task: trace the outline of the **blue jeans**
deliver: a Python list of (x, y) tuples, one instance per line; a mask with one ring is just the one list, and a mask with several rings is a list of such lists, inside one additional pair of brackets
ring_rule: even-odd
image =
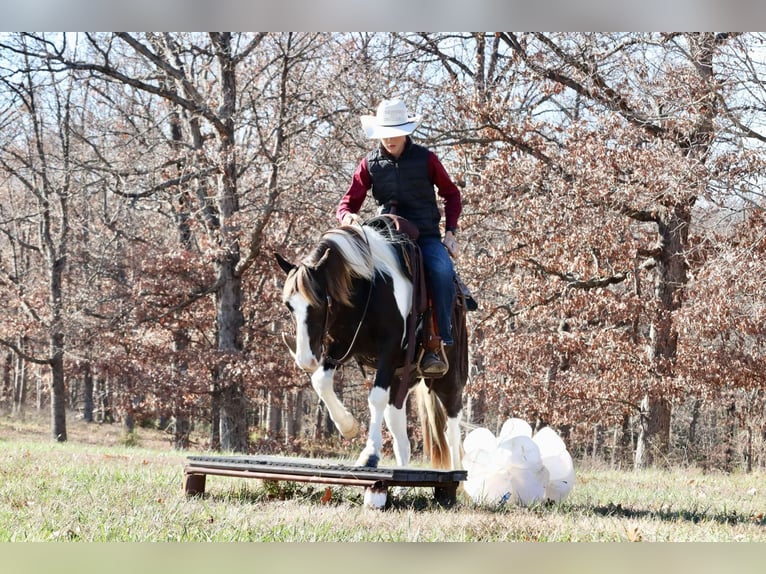
[(451, 330), (451, 314), (456, 294), (454, 279), (455, 273), (452, 261), (446, 248), (442, 243), (440, 237), (419, 237), (417, 242), (420, 246), (426, 277), (427, 284), (431, 291), (434, 309), (438, 325), (439, 335), (445, 345), (453, 345)]

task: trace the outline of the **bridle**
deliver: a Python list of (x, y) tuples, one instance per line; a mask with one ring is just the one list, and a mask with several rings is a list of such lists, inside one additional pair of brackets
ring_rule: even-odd
[[(329, 346), (329, 333), (330, 317), (333, 300), (329, 295), (326, 296), (327, 304), (324, 325), (324, 331), (322, 347), (322, 354), (326, 356), (325, 361), (331, 365), (335, 366), (342, 365), (351, 353), (367, 315), (374, 285), (374, 272), (373, 276), (370, 280), (365, 305), (351, 341), (346, 351), (341, 358), (337, 359), (325, 354)], [(360, 227), (366, 244), (369, 246), (369, 240), (362, 224)]]
[(333, 300), (327, 295), (327, 302), (325, 320), (324, 334), (322, 348), (322, 354), (325, 355), (325, 362), (335, 366), (340, 365), (348, 358), (355, 344), (367, 314), (373, 288), (373, 281), (370, 281), (365, 305), (351, 341), (346, 351), (341, 358), (336, 359), (325, 353), (329, 346), (329, 330), (331, 309)]

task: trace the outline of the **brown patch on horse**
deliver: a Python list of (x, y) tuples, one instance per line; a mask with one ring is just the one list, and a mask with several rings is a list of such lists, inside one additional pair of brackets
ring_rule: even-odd
[(325, 233), (319, 243), (311, 253), (305, 257), (297, 267), (289, 272), (284, 287), (284, 298), (297, 291), (307, 300), (310, 306), (318, 306), (322, 304), (320, 292), (320, 273), (324, 281), (327, 294), (332, 300), (346, 306), (351, 306), (352, 284), (354, 278), (363, 277), (344, 256), (343, 248), (337, 239), (338, 235), (348, 240), (347, 245), (355, 251), (354, 255), (363, 260), (368, 260), (365, 265), (370, 265), (371, 254), (363, 236), (355, 228), (341, 228)]
[(319, 304), (320, 300), (318, 290), (318, 284), (311, 274), (311, 270), (301, 263), (295, 270), (291, 271), (285, 281), (283, 293), (286, 300), (296, 291), (308, 301), (309, 306), (315, 306)]

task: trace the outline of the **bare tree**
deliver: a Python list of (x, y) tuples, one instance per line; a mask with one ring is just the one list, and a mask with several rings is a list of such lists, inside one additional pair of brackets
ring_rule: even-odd
[[(207, 125), (218, 146), (213, 157), (214, 177), (206, 177), (203, 170), (192, 175), (211, 185), (210, 189), (199, 188), (204, 195), (203, 213), (208, 232), (215, 238), (218, 254), (214, 262), (215, 282), (209, 289), (215, 294), (217, 347), (220, 353), (219, 365), (214, 371), (216, 392), (221, 396), (220, 410), (221, 444), (224, 449), (242, 451), (247, 447), (247, 435), (244, 396), (241, 381), (232, 366), (242, 351), (241, 329), (243, 325), (241, 284), (242, 258), (240, 239), (234, 220), (239, 210), (238, 172), (235, 117), (238, 102), (237, 67), (258, 47), (265, 34), (253, 35), (242, 47), (231, 33), (209, 33), (206, 42), (196, 43), (200, 38), (189, 38), (187, 46), (180, 46), (172, 35), (137, 35), (119, 33), (104, 35), (86, 35), (89, 46), (88, 59), (80, 59), (69, 53), (49, 52), (44, 56), (59, 61), (69, 69), (124, 84), (132, 88), (169, 101), (189, 115), (196, 126)], [(194, 76), (179, 56), (183, 52), (189, 54), (197, 51), (209, 57), (210, 68)], [(141, 73), (152, 68), (158, 72), (157, 81)], [(153, 193), (154, 189), (137, 192), (138, 196)], [(115, 57), (118, 48), (122, 55)]]
[[(689, 236), (696, 207), (718, 187), (731, 199), (734, 190), (721, 175), (719, 157), (732, 133), (719, 122), (726, 114), (724, 101), (731, 102), (728, 84), (730, 57), (723, 58), (737, 36), (729, 34), (495, 34), (409, 34), (402, 37), (412, 57), (442, 68), (438, 84), (425, 87), (442, 113), (429, 135), (453, 147), (469, 182), (463, 218), (480, 277), (486, 277), (489, 291), (482, 291), (487, 308), (479, 322), (497, 334), (474, 349), (489, 366), (485, 375), (501, 374), (500, 383), (481, 387), (492, 396), (523, 407), (533, 417), (561, 423), (581, 421), (593, 403), (610, 406), (617, 425), (627, 410), (640, 415), (642, 430), (637, 465), (663, 460), (668, 451), (672, 400), (681, 394), (689, 378), (678, 366), (680, 315), (689, 285), (689, 267), (697, 240)], [(552, 380), (547, 366), (560, 360), (564, 356), (567, 367)], [(561, 389), (555, 402), (549, 401), (552, 387)], [(603, 408), (589, 416), (605, 417)]]
[[(15, 71), (1, 80), (9, 102), (8, 111), (14, 119), (14, 131), (0, 153), (0, 164), (10, 179), (8, 193), (22, 193), (29, 203), (14, 201), (5, 202), (6, 207), (14, 205), (3, 219), (3, 233), (16, 257), (4, 261), (2, 283), (7, 292), (26, 316), (31, 327), (45, 338), (32, 338), (28, 349), (5, 335), (0, 338), (0, 343), (10, 348), (24, 360), (50, 366), (51, 414), (51, 429), (54, 440), (67, 441), (65, 375), (66, 334), (65, 325), (66, 301), (65, 282), (70, 236), (70, 200), (78, 191), (79, 182), (73, 168), (74, 147), (71, 138), (72, 126), (75, 121), (73, 75), (59, 72), (48, 62), (37, 63), (29, 56), (26, 38), (20, 35), (13, 44), (5, 47), (14, 53)], [(19, 260), (29, 261), (31, 265), (18, 265)]]

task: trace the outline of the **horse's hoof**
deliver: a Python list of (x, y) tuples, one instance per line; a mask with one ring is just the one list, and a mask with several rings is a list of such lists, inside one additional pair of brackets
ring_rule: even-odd
[(434, 487), (434, 498), (439, 505), (444, 508), (450, 508), (457, 502), (457, 487), (438, 487)]
[(384, 487), (381, 488), (373, 486), (365, 488), (364, 499), (364, 506), (370, 508), (378, 510), (385, 508), (387, 500), (387, 489)]
[(350, 439), (354, 438), (359, 435), (360, 428), (360, 424), (356, 419), (352, 419), (352, 425), (348, 428), (346, 430), (340, 429), (339, 430), (344, 439)]
[(372, 468), (377, 468), (379, 461), (379, 456), (373, 453), (368, 455), (363, 452), (357, 461), (356, 466), (360, 466)]

